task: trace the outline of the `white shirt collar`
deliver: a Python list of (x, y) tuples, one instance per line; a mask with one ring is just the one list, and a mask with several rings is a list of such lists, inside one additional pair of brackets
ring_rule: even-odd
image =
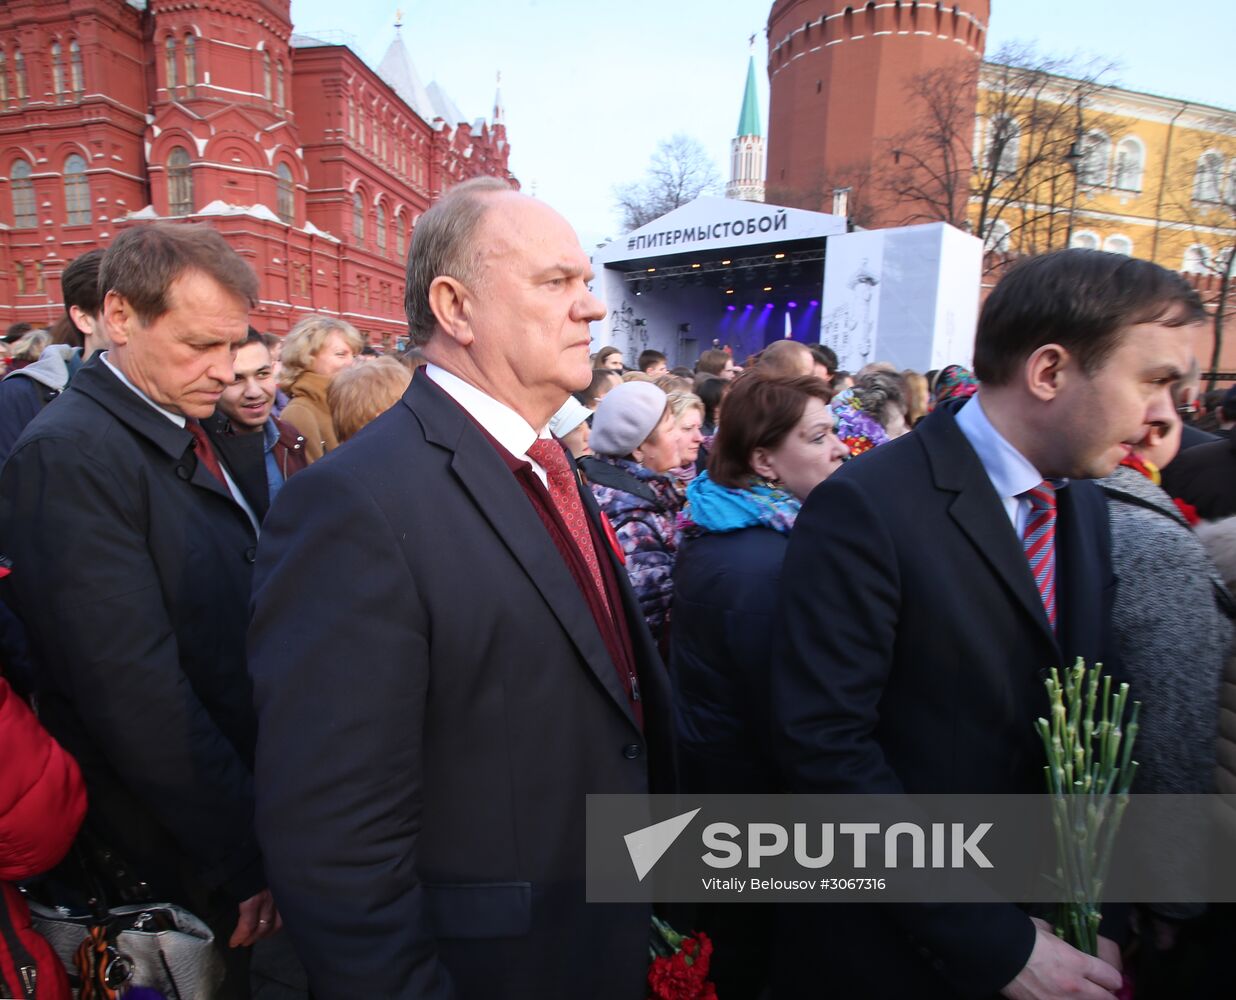
[(976, 452), (998, 495), (1004, 500), (1017, 498), (1043, 481), (1043, 476), (991, 423), (981, 404), (979, 395), (975, 395), (960, 408), (955, 417), (958, 426)]
[[(548, 428), (542, 428), (539, 432), (530, 425), (514, 410), (448, 371), (430, 363), (426, 368), (425, 374), (464, 409), (504, 448), (514, 456), (531, 462), (527, 455), (528, 450), (538, 437), (548, 437)], [(532, 462), (534, 468), (539, 469), (538, 463)]]
[(132, 382), (128, 378), (122, 371), (113, 364), (109, 358), (108, 352), (104, 351), (100, 355), (101, 361), (125, 386), (151, 407), (181, 428), (186, 427), (186, 419), (184, 415), (176, 413), (165, 408), (156, 403)]

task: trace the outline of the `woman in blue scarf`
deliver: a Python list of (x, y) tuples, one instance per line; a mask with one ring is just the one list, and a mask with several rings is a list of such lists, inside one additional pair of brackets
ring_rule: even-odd
[[(766, 735), (768, 671), (780, 572), (789, 533), (805, 496), (848, 458), (848, 448), (836, 436), (828, 386), (816, 377), (762, 377), (757, 370), (737, 377), (725, 401), (725, 415), (709, 458), (708, 470), (690, 483), (681, 519), (682, 539), (673, 575), (674, 620), (670, 640), (670, 662), (682, 787), (688, 793), (760, 793), (778, 790)], [(766, 909), (745, 905), (702, 907), (697, 925), (716, 939), (712, 973), (720, 997), (757, 997), (766, 983), (771, 945), (771, 917)]]

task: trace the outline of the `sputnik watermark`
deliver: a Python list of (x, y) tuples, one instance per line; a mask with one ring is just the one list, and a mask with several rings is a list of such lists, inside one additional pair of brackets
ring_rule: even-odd
[[(857, 869), (868, 868), (868, 840), (873, 837), (883, 842), (883, 868), (899, 868), (901, 838), (907, 838), (911, 848), (910, 866), (914, 868), (963, 868), (968, 859), (979, 868), (993, 868), (992, 864), (979, 847), (979, 842), (994, 826), (989, 822), (980, 823), (967, 835), (965, 823), (931, 823), (929, 835), (919, 824), (902, 821), (883, 829), (879, 823), (820, 823), (817, 837), (806, 823), (793, 823), (793, 859), (800, 867), (820, 870), (836, 863)], [(745, 863), (752, 868), (760, 868), (763, 861), (784, 855), (790, 845), (791, 833), (781, 824), (761, 822), (746, 825), (746, 853), (739, 841), (744, 831), (733, 823), (717, 822), (704, 827), (703, 842), (710, 850), (701, 857), (705, 863), (716, 868), (731, 868)], [(838, 838), (849, 838), (849, 852), (837, 855)], [(931, 847), (930, 863), (927, 858), (928, 839)]]
[[(1069, 822), (1049, 795), (1006, 796), (953, 795), (783, 796), (589, 796), (587, 804), (587, 898), (592, 901), (704, 901), (757, 894), (762, 901), (988, 902), (1003, 899), (1027, 902), (1059, 902), (1066, 879), (1055, 853), (1054, 823)], [(1105, 887), (1106, 900), (1132, 902), (1236, 902), (1236, 796), (1130, 796)], [(1066, 807), (1086, 808), (1081, 800)]]
[[(883, 868), (898, 868), (900, 838), (907, 838), (911, 846), (910, 865), (915, 868), (963, 868), (967, 859), (980, 868), (994, 867), (978, 844), (992, 828), (992, 822), (981, 823), (967, 834), (965, 823), (931, 823), (929, 833), (917, 824), (902, 821), (882, 830), (879, 823), (821, 823), (815, 840), (806, 823), (793, 824), (792, 833), (780, 824), (759, 822), (746, 825), (746, 852), (742, 844), (743, 829), (727, 821), (708, 824), (702, 831), (703, 844), (708, 848), (701, 859), (711, 867), (725, 869), (744, 864), (759, 869), (764, 860), (784, 855), (792, 841), (794, 862), (807, 869), (825, 868), (837, 861), (837, 838), (850, 838), (849, 855), (839, 862), (862, 870), (868, 866), (868, 840), (873, 837), (883, 841)], [(623, 835), (637, 879), (641, 882), (697, 815), (699, 808)], [(931, 853), (930, 862), (926, 856), (929, 842)]]

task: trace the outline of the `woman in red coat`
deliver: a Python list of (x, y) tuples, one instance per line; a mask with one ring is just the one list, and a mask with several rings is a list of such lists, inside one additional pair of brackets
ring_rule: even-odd
[(40, 725), (29, 708), (0, 677), (0, 740), (4, 763), (0, 770), (0, 996), (34, 1000), (68, 1000), (70, 992), (64, 967), (45, 939), (32, 930), (27, 906), (13, 882), (40, 874), (56, 865), (68, 851), (86, 812), (86, 793), (76, 762)]

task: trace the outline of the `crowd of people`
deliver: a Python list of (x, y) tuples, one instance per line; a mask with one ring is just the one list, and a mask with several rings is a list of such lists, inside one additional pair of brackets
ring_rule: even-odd
[[(59, 907), (86, 905), (85, 870), (113, 903), (175, 903), (208, 924), (225, 971), (217, 997), (249, 997), (265, 961), (291, 962), (315, 998), (646, 998), (650, 907), (585, 902), (585, 796), (600, 793), (1037, 792), (1043, 779), (1033, 720), (1045, 711), (1041, 672), (1083, 656), (1127, 678), (1143, 704), (1137, 791), (1204, 793), (1236, 789), (1236, 727), (1220, 728), (1220, 702), (1236, 719), (1232, 582), (1236, 578), (1235, 393), (1199, 401), (1191, 338), (1206, 313), (1179, 275), (1122, 255), (1075, 249), (1028, 259), (1002, 279), (981, 310), (973, 366), (918, 373), (880, 362), (846, 373), (829, 347), (779, 339), (751, 358), (713, 347), (686, 368), (651, 349), (630, 360), (612, 345), (590, 354), (589, 325), (605, 316), (571, 227), (543, 203), (485, 179), (457, 186), (420, 219), (409, 252), (406, 303), (412, 349), (402, 358), (374, 357), (347, 321), (313, 314), (277, 338), (248, 325), (259, 292), (253, 272), (211, 227), (155, 224), (131, 228), (65, 269), (66, 318), (55, 334), (11, 330), (13, 367), (0, 383), (1, 733), (7, 757), (0, 784), (0, 877)], [(688, 918), (714, 942), (712, 974), (720, 998), (1220, 996), (1231, 914), (1195, 905), (1113, 910), (1096, 957), (1078, 952), (1016, 904), (705, 906)], [(22, 893), (3, 884), (0, 996), (67, 997), (66, 970), (32, 932)], [(1188, 963), (1192, 993), (1158, 985), (1174, 962)]]

